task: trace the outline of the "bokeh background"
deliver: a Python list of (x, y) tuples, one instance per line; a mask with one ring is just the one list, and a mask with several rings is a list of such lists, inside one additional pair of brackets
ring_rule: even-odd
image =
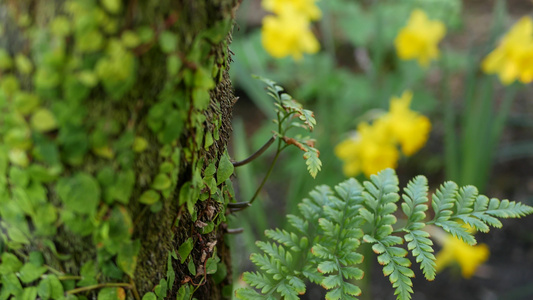
[[(533, 204), (533, 84), (516, 81), (510, 84), (501, 83), (497, 75), (486, 74), (480, 66), (484, 58), (497, 47), (507, 32), (523, 17), (533, 18), (533, 2), (525, 0), (423, 0), (390, 1), (382, 0), (324, 0), (316, 2), (321, 12), (321, 19), (310, 23), (310, 29), (320, 45), (319, 52), (304, 54), (300, 60), (291, 56), (277, 58), (270, 55), (261, 40), (262, 19), (273, 13), (265, 11), (260, 0), (243, 1), (238, 11), (231, 49), (234, 53), (231, 74), (239, 99), (235, 106), (231, 154), (236, 160), (243, 159), (260, 147), (272, 136), (274, 112), (273, 101), (267, 95), (261, 82), (250, 76), (255, 74), (275, 80), (307, 108), (314, 111), (317, 122), (313, 135), (323, 163), (322, 170), (314, 180), (308, 173), (300, 151), (291, 148), (283, 152), (267, 184), (252, 207), (230, 216), (230, 227), (244, 229), (243, 233), (232, 237), (234, 270), (237, 283), (241, 272), (254, 269), (248, 258), (255, 249), (254, 241), (264, 239), (264, 229), (284, 226), (286, 214), (294, 212), (298, 203), (317, 185), (324, 184), (332, 186), (347, 178), (343, 170), (343, 161), (335, 155), (335, 146), (356, 133), (358, 124), (371, 121), (388, 110), (390, 98), (410, 89), (414, 94), (410, 109), (430, 119), (432, 126), (425, 146), (409, 157), (401, 155), (396, 168), (402, 186), (415, 175), (422, 174), (428, 177), (432, 190), (445, 180), (453, 180), (462, 185), (474, 184), (487, 196)], [(415, 264), (414, 299), (533, 299), (533, 216), (517, 220), (505, 220), (503, 228), (476, 234), (477, 241), (490, 247), (490, 257), (470, 279), (463, 278), (458, 267), (450, 267), (439, 273), (434, 282), (427, 282)], [(415, 8), (424, 10), (430, 19), (442, 22), (446, 28), (446, 35), (438, 45), (440, 55), (425, 68), (413, 60), (400, 60), (393, 42)], [(246, 201), (251, 198), (272, 161), (274, 149), (270, 149), (262, 157), (247, 165), (236, 169), (236, 187), (239, 200)], [(396, 299), (374, 256), (364, 259), (367, 266), (362, 299)], [(310, 286), (302, 299), (323, 299), (323, 288)], [(357, 174), (356, 179), (365, 180), (364, 174)]]

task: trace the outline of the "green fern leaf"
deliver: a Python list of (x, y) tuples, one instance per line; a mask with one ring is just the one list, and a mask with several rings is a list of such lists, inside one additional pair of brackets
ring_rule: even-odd
[(420, 267), (424, 275), (427, 280), (434, 280), (436, 271), (435, 257), (433, 254), (432, 241), (428, 238), (429, 234), (422, 230), (426, 225), (422, 222), (426, 216), (425, 212), (428, 208), (427, 204), (428, 200), (427, 196), (428, 188), (427, 179), (423, 176), (418, 176), (411, 180), (404, 190), (402, 209), (408, 218), (406, 226), (403, 230), (407, 233), (404, 237), (408, 244), (408, 248), (412, 253)]
[(373, 229), (373, 235), (379, 239), (387, 236), (391, 234), (393, 230), (391, 225), (396, 223), (397, 219), (393, 214), (397, 209), (395, 202), (399, 201), (398, 190), (398, 179), (393, 169), (386, 169), (371, 177), (371, 181), (365, 181), (363, 185), (366, 191), (362, 193), (363, 198), (364, 200), (365, 208), (360, 210), (361, 215), (366, 221), (372, 225)]
[(419, 222), (422, 221), (426, 218), (425, 211), (429, 208), (426, 204), (428, 201), (427, 195), (428, 189), (428, 184), (427, 179), (423, 176), (418, 176), (411, 180), (408, 184), (404, 191), (403, 197), (404, 202), (401, 206), (403, 211), (407, 217), (407, 223), (406, 228), (413, 230), (411, 226), (420, 227), (415, 223), (423, 224)]
[(519, 218), (533, 213), (533, 208), (529, 206), (519, 203), (513, 201), (505, 200), (500, 200), (492, 198), (489, 203), (488, 209), (487, 209), (486, 213), (493, 216), (501, 218)]
[(319, 158), (319, 151), (314, 148), (310, 147), (307, 147), (308, 151), (303, 154), (303, 158), (305, 159), (308, 171), (313, 178), (315, 178), (319, 171), (321, 170), (322, 164), (321, 160)]
[(395, 236), (389, 236), (379, 240), (366, 234), (362, 239), (366, 242), (373, 243), (372, 249), (378, 256), (378, 262), (384, 266), (383, 271), (384, 275), (389, 277), (389, 280), (395, 289), (395, 293), (398, 297), (398, 299), (405, 300), (411, 299), (412, 289), (412, 282), (411, 278), (414, 277), (414, 272), (409, 268), (411, 264), (409, 260), (405, 257), (407, 254), (407, 250), (394, 246), (404, 241), (400, 238)]
[(251, 289), (241, 288), (242, 289), (237, 289), (235, 292), (235, 294), (238, 299), (255, 300), (265, 300), (269, 299), (269, 297), (262, 295)]
[(458, 188), (457, 184), (453, 182), (450, 181), (443, 183), (432, 197), (432, 206), (435, 213), (434, 222), (439, 222), (443, 221), (448, 220), (453, 213), (452, 209), (454, 206), (454, 202)]
[(267, 276), (258, 272), (245, 272), (243, 275), (243, 279), (251, 285), (257, 288), (262, 290), (263, 293), (267, 293), (272, 290), (275, 286), (276, 282)]
[(298, 252), (302, 250), (300, 244), (301, 241), (299, 237), (294, 233), (289, 233), (289, 232), (285, 230), (276, 229), (274, 230), (266, 230), (265, 233), (266, 236), (290, 248), (293, 252)]
[(309, 225), (308, 221), (305, 220), (298, 216), (292, 215), (287, 215), (287, 219), (290, 225), (296, 229), (301, 233), (306, 233), (308, 230)]
[(420, 268), (424, 275), (427, 280), (434, 280), (436, 273), (436, 261), (435, 263), (436, 258), (433, 254), (434, 251), (432, 247), (433, 243), (429, 238), (428, 239), (429, 235), (426, 231), (418, 230), (408, 232), (404, 237), (408, 244), (408, 248), (412, 253), (416, 260), (416, 262), (420, 264)]
[(279, 283), (277, 288), (276, 291), (280, 293), (284, 300), (299, 300), (298, 293), (290, 286), (283, 281)]

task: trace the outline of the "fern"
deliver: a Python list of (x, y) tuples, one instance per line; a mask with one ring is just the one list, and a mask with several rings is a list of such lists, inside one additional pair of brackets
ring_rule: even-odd
[[(475, 240), (468, 227), (485, 232), (492, 227), (500, 228), (502, 224), (498, 218), (517, 218), (533, 213), (533, 208), (523, 204), (506, 200), (490, 199), (478, 193), (477, 189), (471, 186), (459, 187), (454, 182), (444, 182), (432, 196), (431, 206), (435, 214), (434, 219), (426, 221), (426, 212), (429, 207), (427, 178), (420, 176), (413, 178), (403, 190), (403, 195), (399, 196), (398, 178), (392, 169), (386, 169), (361, 184), (353, 178), (337, 185), (334, 190), (326, 186), (317, 186), (299, 205), (299, 215), (288, 215), (289, 229), (266, 230), (266, 235), (272, 242), (258, 242), (261, 253), (252, 254), (251, 260), (260, 270), (255, 272), (246, 272), (243, 277), (245, 282), (259, 291), (248, 288), (236, 290), (238, 299), (296, 299), (306, 291), (306, 280), (318, 283), (328, 290), (325, 299), (355, 299), (362, 291), (352, 281), (363, 277), (363, 271), (356, 266), (364, 259), (358, 251), (361, 242), (370, 243), (383, 269), (384, 276), (388, 276), (398, 299), (409, 300), (413, 292), (411, 277), (415, 276), (406, 254), (410, 251), (427, 279), (432, 281), (435, 277), (435, 258), (429, 233), (423, 229), (429, 224), (437, 226), (470, 244), (475, 244)], [(399, 227), (395, 215), (398, 209), (397, 202), (402, 199), (401, 208), (406, 218)], [(402, 246), (404, 241), (408, 242), (406, 248)]]
[(319, 158), (320, 153), (314, 146), (314, 140), (310, 137), (298, 135), (291, 137), (287, 136), (288, 131), (294, 128), (301, 128), (309, 132), (313, 131), (316, 121), (314, 114), (311, 110), (304, 109), (303, 106), (290, 95), (285, 92), (283, 88), (273, 81), (259, 76), (253, 76), (265, 83), (267, 87), (267, 94), (271, 96), (275, 102), (275, 111), (278, 118), (274, 121), (278, 126), (278, 130), (274, 133), (281, 138), (279, 140), (285, 142), (285, 146), (281, 148), (281, 142), (278, 145), (278, 153), (286, 147), (292, 145), (304, 152), (303, 157), (306, 163), (309, 174), (314, 178), (321, 169), (322, 163)]
[(418, 176), (409, 182), (406, 188), (404, 188), (404, 193), (402, 198), (404, 201), (401, 206), (404, 213), (407, 217), (407, 223), (403, 229), (406, 234), (404, 237), (408, 243), (407, 247), (412, 253), (420, 267), (426, 279), (432, 281), (435, 277), (435, 257), (433, 254), (432, 241), (428, 238), (430, 234), (422, 230), (425, 226), (424, 220), (426, 216), (425, 212), (428, 208), (427, 201), (428, 186), (427, 179), (423, 176)]

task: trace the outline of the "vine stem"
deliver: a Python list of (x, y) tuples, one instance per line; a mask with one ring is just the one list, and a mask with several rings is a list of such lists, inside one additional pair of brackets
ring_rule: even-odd
[(74, 294), (78, 293), (92, 290), (97, 289), (109, 287), (124, 287), (129, 289), (133, 289), (133, 285), (126, 283), (102, 283), (100, 284), (99, 284), (88, 286), (78, 288), (70, 290), (65, 293), (70, 294)]
[(260, 185), (249, 202), (251, 204), (253, 203), (259, 194), (266, 182), (272, 172), (273, 169), (281, 152), (281, 140), (278, 141), (278, 146), (275, 157), (274, 158), (267, 172)]
[(267, 150), (270, 146), (276, 139), (277, 138), (277, 134), (276, 134), (270, 138), (263, 146), (249, 157), (241, 161), (235, 162), (232, 163), (234, 167), (237, 167), (242, 166), (254, 160)]
[[(243, 210), (251, 205), (255, 200), (264, 186), (271, 173), (282, 150), (283, 149), (281, 145), (281, 143), (282, 139), (278, 140), (278, 145), (275, 156), (266, 174), (258, 188), (256, 190), (250, 201), (246, 202), (238, 203), (232, 203), (228, 204), (228, 207), (230, 207), (231, 212), (235, 212)], [(233, 204), (231, 208), (230, 204)]]

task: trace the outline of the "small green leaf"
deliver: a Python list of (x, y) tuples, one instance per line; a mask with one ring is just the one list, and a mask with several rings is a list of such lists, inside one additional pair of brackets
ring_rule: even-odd
[(19, 276), (20, 280), (24, 283), (29, 283), (34, 281), (47, 271), (47, 268), (43, 266), (37, 266), (31, 263), (25, 263), (19, 271)]
[(0, 70), (7, 70), (11, 68), (13, 64), (12, 58), (6, 50), (2, 48), (0, 48)]
[[(157, 299), (156, 295), (152, 292), (150, 292), (146, 293), (143, 297), (142, 300), (157, 300)], [(186, 299), (188, 300), (188, 298)]]
[(165, 299), (167, 295), (168, 289), (168, 287), (166, 279), (161, 279), (159, 284), (154, 288), (154, 291), (158, 298), (159, 299)]
[(16, 55), (15, 60), (16, 67), (19, 72), (23, 74), (27, 74), (31, 73), (33, 69), (33, 65), (31, 61), (25, 56), (19, 53), (19, 54)]
[(77, 284), (77, 286), (81, 287), (94, 285), (98, 283), (96, 278), (97, 274), (97, 270), (95, 264), (93, 260), (88, 260), (82, 267), (80, 271), (80, 274), (82, 278)]
[(53, 35), (61, 37), (67, 36), (70, 33), (71, 29), (71, 25), (68, 18), (64, 16), (58, 16), (51, 21), (50, 27), (50, 31)]
[(127, 48), (134, 48), (140, 45), (141, 41), (136, 33), (132, 31), (128, 30), (127, 30), (122, 33), (121, 40), (122, 44)]
[(108, 288), (104, 288), (99, 291), (98, 293), (97, 300), (124, 300), (125, 298), (125, 292), (123, 288), (109, 287)]
[(219, 185), (223, 182), (227, 180), (232, 175), (234, 171), (234, 167), (230, 160), (228, 155), (226, 151), (220, 159), (218, 168), (217, 177), (217, 185)]
[(196, 267), (193, 260), (194, 259), (190, 259), (187, 265), (189, 272), (194, 276), (196, 276)]
[(129, 277), (134, 278), (134, 273), (136, 268), (139, 250), (140, 250), (140, 240), (136, 240), (127, 244), (123, 244), (118, 253), (116, 261), (117, 262), (117, 266), (121, 268)]
[(47, 132), (56, 129), (58, 126), (57, 121), (55, 117), (50, 110), (42, 108), (33, 113), (31, 120), (31, 127), (37, 131), (40, 132)]
[(13, 254), (8, 252), (4, 252), (1, 256), (0, 271), (0, 275), (4, 275), (17, 272), (23, 265), (21, 261)]
[(189, 255), (191, 251), (193, 248), (193, 244), (194, 242), (192, 238), (188, 238), (183, 244), (181, 244), (178, 250), (178, 253), (180, 257), (181, 258), (180, 263), (184, 263), (186, 259)]
[(210, 102), (210, 98), (209, 91), (203, 88), (194, 88), (192, 96), (194, 105), (195, 108), (199, 110), (204, 110), (208, 108)]
[(101, 0), (101, 2), (104, 8), (109, 12), (115, 14), (120, 12), (121, 10), (122, 5), (121, 0)]
[(39, 289), (35, 286), (30, 286), (32, 287), (27, 287), (24, 289), (20, 299), (23, 300), (35, 300), (37, 296), (38, 290)]
[(97, 210), (96, 209), (100, 200), (100, 187), (96, 179), (92, 176), (86, 173), (78, 173), (70, 178), (61, 178), (58, 182), (56, 187), (57, 193), (67, 209), (83, 214), (90, 214)]
[(139, 201), (140, 202), (147, 205), (151, 205), (159, 201), (160, 199), (160, 194), (156, 191), (151, 189), (146, 191), (140, 196)]
[(142, 300), (157, 300), (157, 299), (156, 295), (152, 292), (150, 292), (146, 293), (143, 297)]
[(162, 190), (166, 189), (170, 187), (172, 183), (168, 175), (164, 174), (165, 173), (161, 173), (157, 175), (156, 176), (152, 184), (152, 187), (157, 190)]
[(169, 55), (167, 58), (167, 71), (169, 75), (173, 76), (177, 75), (182, 65), (182, 62), (178, 55)]
[(144, 151), (148, 147), (148, 143), (147, 140), (142, 137), (136, 136), (138, 137), (135, 137), (132, 147), (133, 151), (139, 153)]
[(162, 31), (159, 37), (159, 44), (163, 53), (170, 53), (175, 51), (177, 47), (178, 41), (178, 40), (177, 36), (173, 33), (169, 31)]
[(208, 258), (206, 264), (206, 274), (212, 274), (216, 273), (217, 269), (217, 266), (220, 261), (221, 260), (219, 259), (215, 252), (212, 257)]
[(172, 265), (172, 256), (170, 250), (169, 252), (167, 262), (167, 280), (169, 289), (172, 290), (175, 278), (175, 272)]
[(191, 298), (192, 294), (191, 288), (189, 284), (185, 284), (180, 287), (180, 288), (177, 295), (176, 300), (188, 300)]

